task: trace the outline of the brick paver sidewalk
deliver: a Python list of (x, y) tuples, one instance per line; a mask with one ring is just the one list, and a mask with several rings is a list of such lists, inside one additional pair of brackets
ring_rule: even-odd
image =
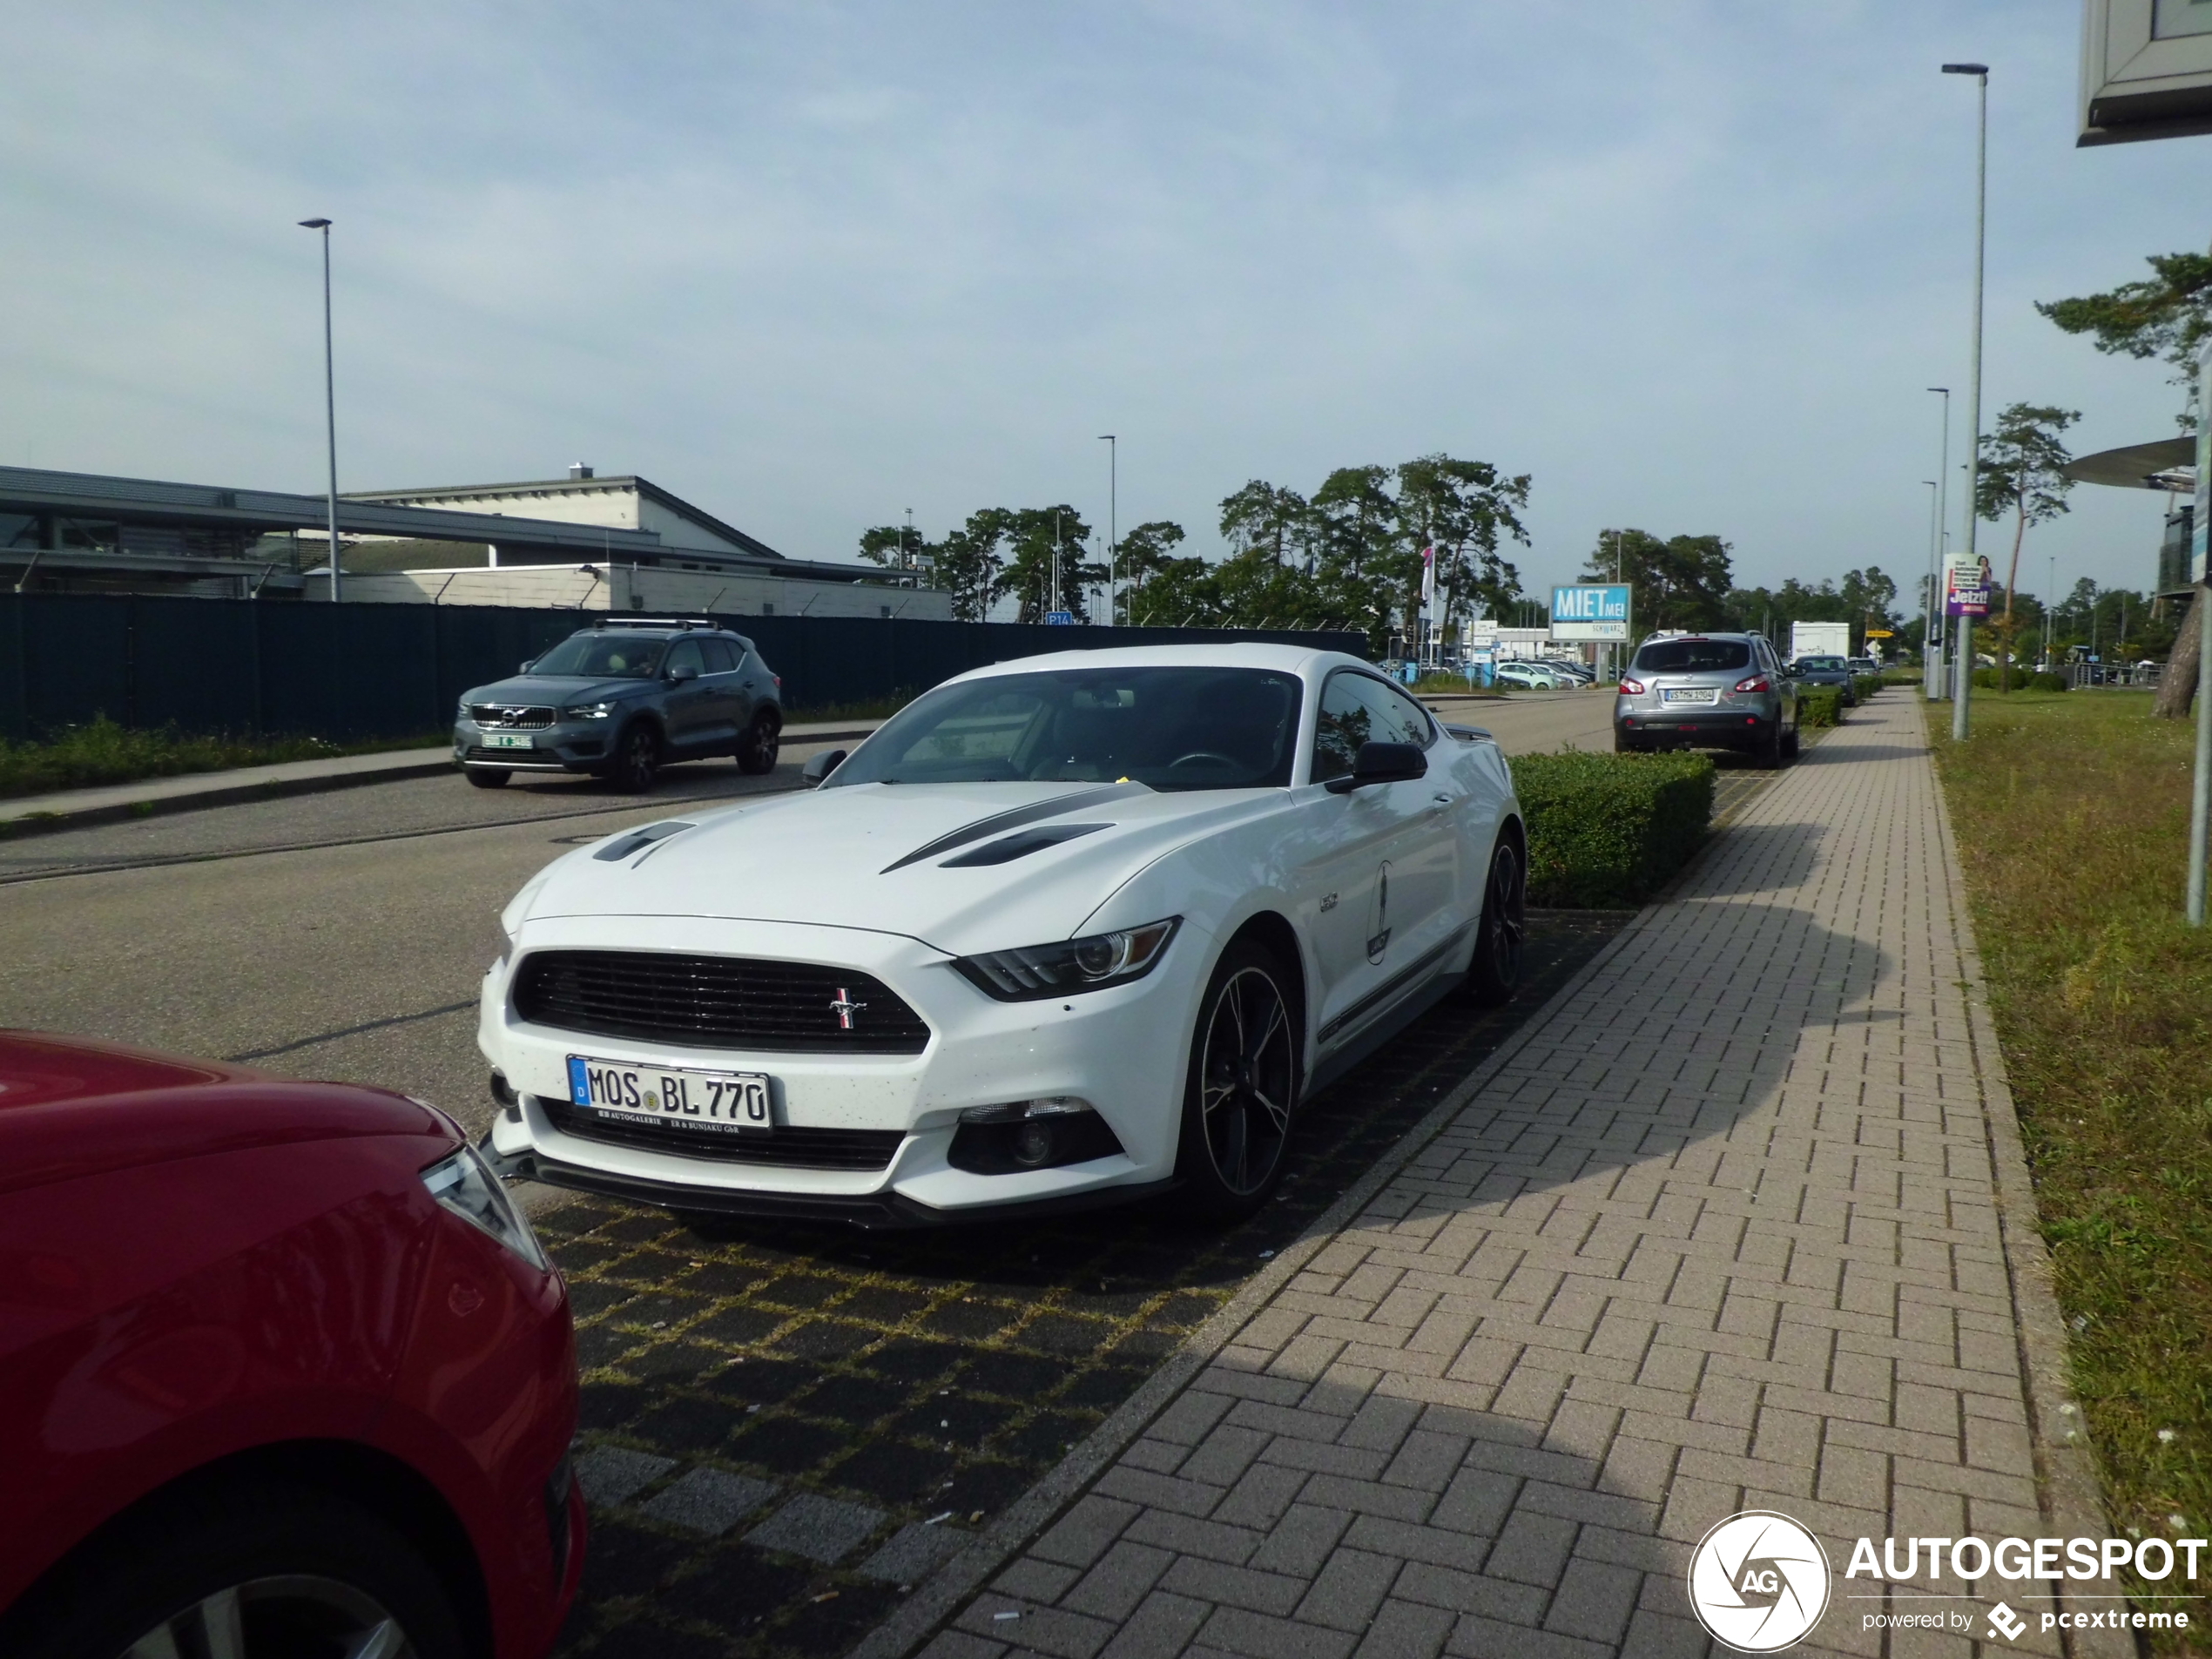
[[(2040, 1587), (1985, 1581), (1979, 1604), (1846, 1600), (1882, 1588), (1842, 1575), (1851, 1539), (2042, 1534), (2020, 1329), (2000, 1216), (2017, 1155), (2009, 1097), (1977, 1075), (1978, 1035), (1933, 772), (1909, 695), (1897, 693), (1865, 709), (1752, 805), (1682, 887), (1538, 1020), (1450, 1125), (1286, 1285), (1060, 1520), (927, 1647), (928, 1659), (1226, 1654), (1274, 1659), (1703, 1653), (1683, 1580), (1694, 1541), (1733, 1511), (1770, 1507), (1811, 1527), (1830, 1549), (1837, 1597), (1803, 1651), (1969, 1653), (2000, 1590), (2033, 1615)], [(1969, 1635), (1865, 1631), (1866, 1611), (1969, 1611)], [(2056, 1638), (2029, 1630), (2020, 1649), (2056, 1652)]]

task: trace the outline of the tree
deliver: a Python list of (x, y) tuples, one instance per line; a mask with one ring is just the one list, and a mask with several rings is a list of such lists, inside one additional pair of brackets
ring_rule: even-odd
[(2015, 532), (2005, 586), (2006, 607), (1993, 628), (2000, 641), (2000, 691), (2008, 690), (2016, 625), (2013, 601), (2025, 531), (2031, 523), (2044, 523), (2070, 510), (2066, 499), (2074, 482), (2063, 470), (2073, 457), (2059, 435), (2080, 418), (2079, 412), (2015, 401), (1999, 415), (1995, 432), (1981, 436), (1974, 506), (1979, 518), (1996, 523), (2009, 512), (2015, 517)]
[(1018, 604), (1017, 621), (1040, 624), (1055, 603), (1055, 553), (1058, 554), (1057, 608), (1072, 613), (1080, 623), (1089, 621), (1085, 597), (1088, 586), (1106, 580), (1106, 565), (1084, 558), (1091, 530), (1072, 507), (1063, 503), (1054, 507), (1021, 509), (1003, 515), (1009, 555), (998, 583), (998, 595), (1013, 595)]
[(933, 551), (936, 583), (950, 594), (954, 620), (983, 621), (1001, 591), (1004, 559), (1001, 548), (1011, 525), (1012, 515), (1002, 509), (985, 509), (972, 514), (962, 528), (949, 533)]
[(886, 567), (905, 570), (926, 570), (929, 547), (920, 532), (907, 526), (878, 526), (862, 531), (858, 549), (863, 559)]
[[(2178, 253), (2148, 258), (2153, 278), (2121, 285), (2112, 291), (2036, 305), (2037, 311), (2067, 333), (2092, 335), (2099, 351), (2144, 360), (2161, 359), (2175, 369), (2175, 383), (2193, 385), (2196, 349), (2212, 332), (2212, 255)], [(2158, 718), (2180, 718), (2187, 715), (2198, 682), (2196, 606), (2212, 602), (2212, 596), (2199, 583), (2188, 610), (2178, 622), (2177, 634), (2152, 708)], [(2184, 430), (2194, 429), (2195, 418), (2186, 411), (2178, 419)]]
[(1307, 577), (1314, 573), (1315, 511), (1311, 504), (1297, 492), (1255, 479), (1221, 502), (1220, 532), (1235, 553), (1262, 552), (1274, 563), (1287, 568), (1301, 566)]
[(1170, 551), (1186, 539), (1182, 526), (1170, 521), (1154, 521), (1143, 523), (1123, 534), (1119, 546), (1117, 567), (1122, 586), (1120, 623), (1134, 624), (1141, 610), (1138, 600), (1150, 581), (1172, 566), (1187, 563), (1204, 565), (1201, 560), (1179, 557)]
[(1694, 631), (1725, 627), (1730, 623), (1729, 604), (1731, 560), (1730, 545), (1716, 535), (1678, 536), (1664, 540), (1636, 528), (1602, 531), (1581, 576), (1585, 582), (1608, 583), (1617, 579), (1631, 588), (1631, 625), (1639, 631)]
[[(2197, 349), (2212, 333), (2212, 254), (2178, 253), (2148, 258), (2154, 278), (2124, 284), (2105, 293), (2036, 304), (2036, 310), (2067, 333), (2092, 335), (2099, 351), (2142, 360), (2161, 359), (2176, 369), (2175, 382), (2194, 385)], [(2186, 414), (2180, 420), (2185, 430), (2194, 424)]]
[(1435, 590), (1443, 597), (1442, 624), (1447, 631), (1463, 609), (1472, 615), (1500, 615), (1520, 591), (1519, 570), (1498, 551), (1501, 533), (1527, 546), (1530, 539), (1516, 512), (1527, 505), (1531, 479), (1527, 473), (1507, 477), (1490, 463), (1460, 460), (1440, 454), (1402, 463), (1397, 469), (1399, 516), (1420, 545), (1436, 548)]

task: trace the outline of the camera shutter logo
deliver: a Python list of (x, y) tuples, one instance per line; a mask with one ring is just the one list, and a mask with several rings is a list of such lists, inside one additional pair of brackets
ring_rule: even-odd
[(1693, 1555), (1688, 1581), (1689, 1601), (1703, 1626), (1721, 1643), (1743, 1652), (1775, 1652), (1798, 1642), (1812, 1629), (1828, 1604), (1831, 1571), (1820, 1544), (1808, 1530), (1791, 1518), (1772, 1512), (1751, 1511), (1731, 1515), (1707, 1532)]

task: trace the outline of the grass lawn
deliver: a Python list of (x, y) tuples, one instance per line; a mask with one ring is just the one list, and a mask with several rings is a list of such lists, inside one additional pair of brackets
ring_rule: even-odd
[(444, 735), (343, 745), (307, 737), (244, 737), (180, 733), (173, 729), (144, 730), (123, 727), (103, 717), (84, 725), (68, 728), (50, 740), (17, 743), (0, 739), (0, 798), (19, 797), (68, 788), (135, 781), (147, 778), (209, 772), (242, 766), (443, 745), (450, 740)]
[(1977, 693), (1969, 745), (1949, 742), (1947, 705), (1929, 722), (1957, 835), (1995, 1017), (2022, 1123), (2064, 1314), (2073, 1331), (2074, 1382), (2102, 1465), (2112, 1521), (2120, 1529), (2204, 1537), (2212, 1527), (2212, 933), (2182, 923), (2193, 726), (2151, 718), (2148, 692)]

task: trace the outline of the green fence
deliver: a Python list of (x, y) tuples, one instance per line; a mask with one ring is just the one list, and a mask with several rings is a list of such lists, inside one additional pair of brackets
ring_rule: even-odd
[[(502, 678), (592, 619), (587, 613), (523, 608), (236, 601), (153, 597), (0, 593), (0, 733), (21, 739), (105, 715), (125, 725), (211, 732), (308, 733), (342, 742), (425, 733), (447, 728), (462, 692)], [(1353, 633), (1035, 626), (865, 618), (728, 616), (718, 619), (752, 639), (782, 680), (786, 705), (799, 710), (920, 691), (969, 668), (1051, 651), (1178, 643), (1283, 642), (1364, 655), (1364, 639)]]

